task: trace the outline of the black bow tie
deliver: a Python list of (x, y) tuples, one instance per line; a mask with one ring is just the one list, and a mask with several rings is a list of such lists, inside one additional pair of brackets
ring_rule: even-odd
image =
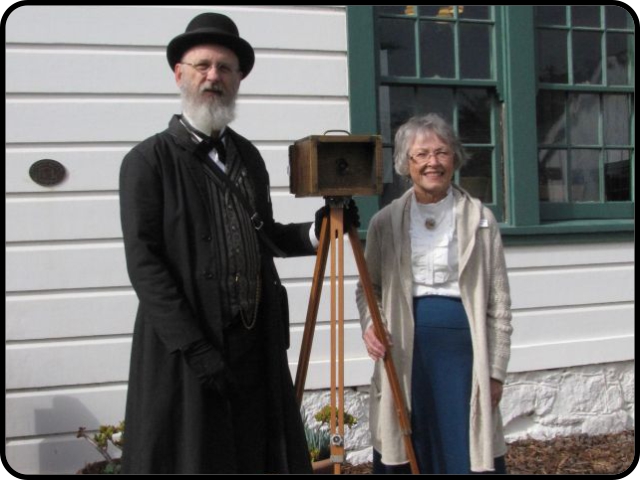
[(223, 141), (223, 137), (214, 138), (209, 136), (205, 136), (203, 140), (199, 143), (197, 148), (204, 153), (208, 155), (211, 150), (215, 149), (218, 155), (218, 158), (221, 163), (226, 164), (226, 149)]
[(201, 152), (208, 156), (209, 152), (214, 149), (215, 149), (218, 155), (218, 158), (221, 163), (226, 164), (226, 150), (223, 139), (224, 139), (224, 135), (219, 136), (217, 139), (205, 134), (193, 126), (183, 117), (182, 121), (185, 127), (194, 135), (202, 139), (197, 147), (197, 151)]

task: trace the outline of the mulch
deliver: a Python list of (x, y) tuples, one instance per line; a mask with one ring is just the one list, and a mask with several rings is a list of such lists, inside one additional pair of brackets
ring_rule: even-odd
[[(595, 436), (581, 435), (561, 437), (546, 441), (532, 440), (521, 440), (509, 444), (506, 458), (507, 470), (509, 474), (621, 474), (631, 467), (634, 459), (635, 441), (633, 430), (620, 433)], [(370, 474), (372, 465), (368, 463), (354, 466), (346, 465), (340, 470), (344, 474)]]
[(580, 435), (568, 437), (561, 437), (548, 441), (523, 440), (510, 444), (506, 459), (508, 471), (515, 474), (617, 474), (625, 472), (633, 464), (635, 445), (634, 430), (620, 433), (596, 436)]
[[(635, 440), (634, 431), (627, 431), (621, 433), (596, 436), (580, 435), (565, 437), (558, 437), (554, 439), (545, 441), (533, 440), (521, 440), (509, 444), (506, 458), (507, 470), (509, 474), (621, 474), (631, 467), (634, 459)], [(372, 469), (371, 463), (356, 465), (342, 465), (341, 474), (370, 474)], [(107, 462), (100, 462), (96, 464), (87, 465), (80, 473), (103, 473), (99, 470)]]

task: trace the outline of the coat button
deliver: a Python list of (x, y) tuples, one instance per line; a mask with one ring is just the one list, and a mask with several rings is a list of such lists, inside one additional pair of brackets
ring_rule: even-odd
[(207, 234), (208, 235), (204, 235), (202, 238), (204, 241), (209, 242), (212, 240), (212, 236)]
[(204, 272), (204, 276), (207, 280), (211, 280), (213, 277), (213, 273), (210, 271), (206, 271)]

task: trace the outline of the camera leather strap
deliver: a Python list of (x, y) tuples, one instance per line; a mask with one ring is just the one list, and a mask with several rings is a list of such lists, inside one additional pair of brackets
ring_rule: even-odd
[(251, 221), (259, 237), (263, 242), (271, 251), (274, 256), (285, 258), (287, 256), (282, 250), (277, 247), (262, 228), (265, 225), (260, 216), (255, 209), (253, 209), (246, 197), (224, 172), (212, 165), (208, 153), (213, 147), (217, 150), (219, 159), (223, 164), (226, 163), (226, 149), (222, 140), (222, 137), (215, 139), (205, 134), (190, 124), (183, 115), (180, 119), (181, 124), (200, 142), (195, 152), (202, 160), (206, 174), (215, 181), (217, 180), (223, 184), (231, 193), (235, 195), (249, 215)]
[(219, 181), (237, 198), (248, 214), (255, 230), (262, 241), (271, 251), (274, 256), (285, 258), (288, 256), (282, 250), (278, 248), (263, 229), (264, 223), (257, 211), (253, 209), (246, 197), (237, 186), (230, 180), (228, 176), (206, 159), (202, 158), (205, 172), (209, 177)]

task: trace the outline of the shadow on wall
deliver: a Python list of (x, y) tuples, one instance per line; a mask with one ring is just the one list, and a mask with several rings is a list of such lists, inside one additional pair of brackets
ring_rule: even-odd
[(77, 398), (69, 396), (54, 396), (51, 401), (51, 408), (34, 408), (34, 430), (39, 436), (29, 440), (20, 441), (20, 445), (8, 445), (6, 453), (8, 463), (17, 472), (24, 474), (64, 474), (75, 473), (86, 464), (103, 459), (86, 440), (76, 437), (77, 429), (82, 426), (91, 431), (98, 429), (100, 422), (88, 408)]

